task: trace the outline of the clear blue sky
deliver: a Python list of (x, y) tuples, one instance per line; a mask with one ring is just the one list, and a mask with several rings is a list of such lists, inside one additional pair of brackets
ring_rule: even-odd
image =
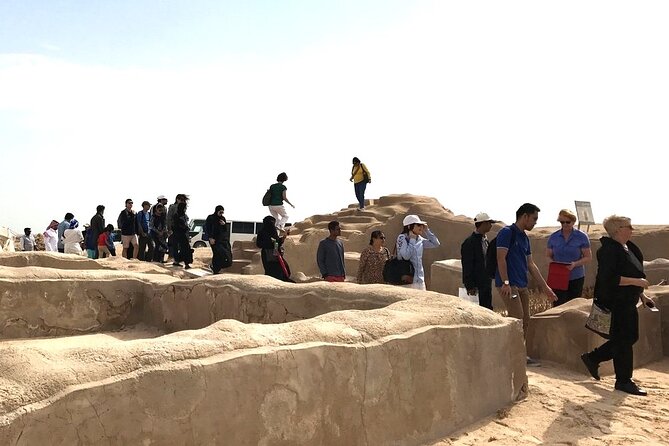
[(481, 210), (508, 222), (521, 202), (531, 201), (543, 208), (539, 225), (553, 225), (559, 208), (573, 208), (573, 200), (591, 201), (596, 221), (612, 213), (628, 215), (638, 224), (667, 224), (661, 193), (666, 190), (664, 158), (668, 145), (669, 62), (667, 58), (669, 6), (664, 2), (606, 2), (280, 1), (117, 1), (111, 2), (6, 0), (0, 3), (0, 197), (3, 207), (0, 224), (18, 230), (28, 225), (39, 230), (70, 211), (81, 221), (88, 221), (99, 203), (107, 205), (106, 219), (114, 222), (126, 198), (154, 201), (157, 195), (191, 194), (190, 217), (203, 217), (222, 203), (229, 219), (261, 219), (266, 213), (259, 198), (280, 171), (288, 172), (288, 196), (296, 206), (291, 221), (342, 208), (355, 201), (349, 177), (351, 157), (359, 156), (373, 172), (368, 197), (397, 193), (432, 195), (455, 213), (472, 216)]

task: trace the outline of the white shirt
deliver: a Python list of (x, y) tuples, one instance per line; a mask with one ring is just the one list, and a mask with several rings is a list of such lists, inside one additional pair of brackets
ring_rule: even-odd
[(83, 236), (81, 230), (77, 228), (73, 229), (68, 229), (64, 231), (63, 240), (65, 253), (82, 255), (82, 248), (81, 250), (80, 242), (83, 241)]

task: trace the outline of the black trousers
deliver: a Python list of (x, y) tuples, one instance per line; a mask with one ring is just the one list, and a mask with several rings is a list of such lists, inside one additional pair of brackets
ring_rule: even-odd
[(480, 306), (493, 310), (492, 301), (492, 282), (489, 278), (488, 280), (478, 283), (477, 282), (477, 287), (479, 294), (479, 302)]
[(140, 235), (138, 236), (139, 240), (139, 250), (138, 259), (141, 261), (153, 261), (154, 243), (152, 239), (149, 235), (144, 236)]
[(232, 265), (232, 253), (229, 241), (223, 240), (217, 240), (214, 245), (211, 245), (212, 253), (212, 271), (214, 274), (218, 274), (222, 268), (226, 268)]
[(179, 263), (183, 261), (185, 264), (189, 264), (193, 263), (192, 249), (191, 249), (187, 234), (174, 233), (170, 238), (170, 240), (173, 240), (174, 256), (174, 262)]
[(553, 290), (556, 295), (559, 299), (552, 305), (555, 307), (568, 302), (573, 299), (581, 296), (584, 284), (584, 277), (578, 279), (570, 280), (567, 290)]
[(612, 310), (611, 327), (610, 333), (612, 337), (601, 346), (589, 353), (590, 359), (597, 363), (613, 359), (614, 369), (616, 377), (616, 381), (622, 383), (628, 381), (632, 378), (633, 368), (633, 345), (638, 339), (639, 334), (638, 325), (638, 313), (635, 305), (626, 305)]

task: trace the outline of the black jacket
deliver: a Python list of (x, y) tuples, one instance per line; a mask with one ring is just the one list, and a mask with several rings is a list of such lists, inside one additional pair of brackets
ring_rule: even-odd
[(483, 252), (482, 241), (483, 235), (474, 231), (468, 238), (464, 240), (461, 246), (462, 277), (464, 286), (468, 289), (477, 288), (484, 284), (490, 284), (491, 279), (488, 276), (485, 266), (485, 257)]
[(630, 259), (630, 255), (634, 255), (643, 266), (643, 256), (639, 248), (630, 241), (626, 243), (630, 253), (626, 252), (622, 244), (608, 237), (601, 237), (601, 246), (597, 252), (598, 268), (595, 285), (594, 296), (598, 303), (610, 309), (636, 305), (643, 288), (636, 286), (620, 286), (620, 277), (645, 278), (644, 270), (639, 270)]
[(215, 213), (210, 215), (206, 218), (205, 225), (205, 232), (208, 238), (212, 238), (218, 242), (221, 241), (229, 241), (230, 239), (229, 223), (227, 223), (225, 217), (220, 217)]

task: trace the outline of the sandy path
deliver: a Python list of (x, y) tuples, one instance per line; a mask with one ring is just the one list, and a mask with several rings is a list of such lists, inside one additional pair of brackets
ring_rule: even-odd
[(560, 445), (669, 445), (669, 357), (634, 371), (634, 379), (650, 393), (648, 397), (635, 397), (613, 390), (614, 378), (610, 376), (603, 377), (600, 383), (581, 374), (561, 368), (555, 364), (544, 363), (542, 367), (528, 369), (530, 393), (527, 399), (517, 404), (501, 410), (496, 414), (430, 446), (458, 445), (531, 445), (541, 444)]

